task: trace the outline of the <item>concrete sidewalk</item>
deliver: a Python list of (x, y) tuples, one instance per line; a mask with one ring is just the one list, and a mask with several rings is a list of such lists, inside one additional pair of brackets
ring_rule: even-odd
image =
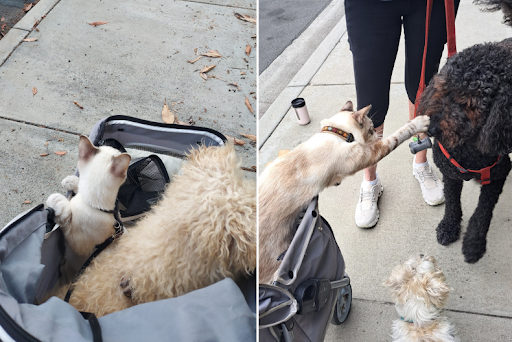
[[(363, 172), (344, 180), (340, 186), (327, 189), (320, 196), (320, 212), (330, 222), (347, 265), (346, 271), (351, 278), (354, 299), (351, 313), (345, 324), (330, 327), (327, 333), (326, 341), (348, 341), (352, 342), (389, 341), (392, 321), (398, 318), (389, 294), (381, 284), (395, 266), (406, 260), (410, 255), (421, 253), (435, 255), (453, 289), (445, 312), (458, 329), (461, 341), (512, 341), (512, 267), (510, 261), (512, 246), (512, 232), (510, 228), (512, 192), (512, 180), (507, 182), (495, 210), (488, 236), (487, 253), (478, 263), (471, 265), (463, 261), (460, 240), (448, 247), (437, 244), (435, 229), (444, 212), (444, 204), (433, 208), (423, 201), (420, 189), (412, 173), (412, 158), (406, 143), (380, 162), (378, 172), (385, 189), (379, 203), (381, 217), (376, 227), (367, 230), (358, 228), (354, 222), (354, 214)], [(347, 40), (345, 23), (343, 18), (300, 71), (262, 117), (259, 123), (260, 141), (259, 170), (262, 171), (266, 163), (276, 158), (280, 149), (292, 149), (320, 130), (320, 120), (338, 112), (347, 100), (356, 100), (351, 54)], [(502, 25), (502, 13), (483, 13), (470, 2), (461, 2), (456, 24), (458, 50), (481, 42), (496, 41), (512, 36), (512, 29)], [(404, 53), (402, 40), (392, 79), (389, 114), (386, 121), (385, 135), (396, 130), (408, 120), (407, 97), (404, 86)], [(477, 203), (480, 186), (474, 182), (464, 183), (462, 202), (464, 215), (463, 231)], [(299, 126), (290, 107), (290, 101), (299, 95), (305, 97), (312, 121), (308, 126)]]
[[(35, 204), (44, 203), (49, 194), (63, 191), (60, 185), (61, 180), (75, 169), (78, 154), (78, 134), (88, 134), (96, 121), (104, 117), (122, 114), (162, 123), (161, 114), (165, 99), (181, 121), (195, 120), (195, 126), (207, 127), (244, 141), (245, 145), (236, 147), (243, 160), (242, 166), (249, 168), (256, 165), (256, 149), (248, 139), (241, 137), (239, 133), (256, 134), (256, 119), (245, 104), (246, 97), (256, 111), (256, 24), (237, 19), (235, 12), (256, 18), (256, 0), (205, 0), (183, 1), (154, 0), (150, 1), (127, 0), (122, 2), (111, 0), (41, 0), (0, 42), (0, 228), (14, 217)], [(198, 73), (205, 65), (217, 65), (209, 74), (217, 77), (204, 80)], [(210, 50), (216, 50), (224, 57), (218, 58), (203, 57), (193, 64), (187, 63)], [(88, 24), (105, 20), (108, 24), (94, 27)], [(249, 56), (244, 52), (248, 43), (253, 50)], [(53, 151), (67, 151), (65, 156), (57, 156)], [(246, 172), (247, 177), (255, 179), (255, 172)], [(26, 38), (38, 38), (32, 42), (22, 41)], [(42, 158), (41, 153), (50, 153)]]

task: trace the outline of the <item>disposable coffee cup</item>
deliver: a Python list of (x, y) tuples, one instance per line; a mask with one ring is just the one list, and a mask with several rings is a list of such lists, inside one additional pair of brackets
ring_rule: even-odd
[(302, 125), (306, 125), (310, 122), (310, 118), (306, 105), (305, 100), (302, 98), (295, 98), (291, 103), (297, 118), (299, 124)]

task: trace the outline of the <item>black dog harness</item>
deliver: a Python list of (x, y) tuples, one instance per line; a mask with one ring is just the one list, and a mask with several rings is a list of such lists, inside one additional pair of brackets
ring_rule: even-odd
[(471, 170), (463, 168), (456, 160), (454, 160), (440, 142), (438, 142), (440, 148), (442, 152), (445, 156), (461, 173), (465, 173), (469, 172), (478, 173), (480, 174), (480, 178), (481, 179), (477, 180), (481, 185), (485, 185), (490, 184), (491, 181), (490, 176), (490, 169), (499, 163), (501, 156), (498, 156), (498, 158), (496, 162), (492, 165), (479, 170)]
[(113, 227), (115, 231), (111, 236), (107, 238), (104, 242), (96, 246), (96, 250), (94, 252), (87, 260), (80, 269), (74, 277), (70, 286), (66, 294), (64, 301), (69, 302), (72, 293), (74, 289), (74, 284), (89, 265), (93, 260), (95, 258), (105, 249), (113, 242), (123, 234), (124, 230), (123, 224), (119, 212), (119, 203), (117, 199), (116, 200), (115, 208), (112, 210), (106, 210), (99, 208), (94, 208), (106, 213), (113, 214), (116, 221)]

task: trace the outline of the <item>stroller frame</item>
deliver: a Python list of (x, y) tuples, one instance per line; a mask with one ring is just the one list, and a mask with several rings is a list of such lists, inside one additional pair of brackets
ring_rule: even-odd
[(259, 284), (259, 309), (260, 341), (322, 341), (325, 337), (329, 321), (337, 326), (345, 321), (350, 311), (352, 298), (352, 293), (349, 276), (345, 272), (345, 264), (331, 228), (325, 219), (320, 216), (318, 209), (318, 197), (315, 197), (308, 206), (287, 251), (276, 273), (276, 279), (272, 285), (264, 284)]

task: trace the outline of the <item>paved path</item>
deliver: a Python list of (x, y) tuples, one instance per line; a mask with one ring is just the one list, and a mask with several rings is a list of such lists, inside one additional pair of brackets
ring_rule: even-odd
[[(237, 151), (243, 157), (243, 167), (256, 166), (256, 148), (238, 133), (256, 134), (255, 116), (245, 105), (246, 96), (256, 111), (256, 25), (236, 18), (235, 13), (256, 17), (256, 3), (252, 0), (139, 1), (131, 0), (120, 2), (112, 0), (41, 0), (0, 42), (0, 228), (13, 217), (31, 206), (44, 202), (49, 194), (62, 191), (60, 181), (75, 169), (79, 134), (88, 134), (96, 121), (104, 117), (122, 114), (162, 123), (161, 113), (165, 98), (180, 120), (194, 119), (196, 126), (208, 127), (246, 142), (244, 146), (237, 146)], [(223, 58), (202, 58), (193, 65), (187, 62), (210, 50), (217, 50)], [(198, 73), (205, 65), (218, 65), (208, 74), (218, 77), (205, 80)], [(108, 24), (95, 27), (87, 24), (106, 20)], [(68, 151), (65, 156), (57, 156), (53, 151)], [(248, 57), (245, 51), (247, 44), (251, 45), (252, 51)], [(26, 38), (38, 38), (33, 42), (21, 41)], [(255, 178), (255, 172), (246, 172), (248, 177)], [(49, 153), (48, 157), (40, 157), (41, 153)], [(240, 89), (228, 84), (237, 83)]]
[[(368, 230), (358, 228), (354, 222), (354, 213), (363, 172), (344, 180), (340, 186), (327, 189), (320, 196), (320, 213), (330, 222), (347, 265), (346, 271), (351, 278), (354, 298), (352, 311), (347, 321), (340, 326), (330, 326), (325, 341), (390, 341), (391, 322), (398, 318), (389, 294), (381, 284), (395, 266), (406, 260), (410, 255), (422, 253), (434, 255), (443, 269), (450, 285), (454, 288), (446, 307), (446, 314), (459, 329), (461, 341), (512, 341), (512, 270), (510, 255), (512, 248), (511, 212), (512, 196), (512, 180), (508, 180), (495, 210), (488, 236), (486, 255), (475, 265), (464, 263), (460, 240), (446, 248), (437, 243), (435, 229), (444, 212), (444, 205), (432, 207), (423, 202), (420, 189), (412, 174), (412, 157), (406, 143), (380, 162), (378, 171), (385, 189), (380, 201), (381, 218), (376, 227)], [(347, 40), (345, 23), (343, 19), (270, 106), (259, 122), (260, 146), (259, 171), (269, 161), (275, 159), (279, 150), (293, 148), (320, 130), (320, 119), (332, 116), (340, 110), (346, 101), (356, 99), (351, 56)], [(457, 21), (457, 45), (459, 50), (477, 43), (500, 40), (512, 36), (512, 29), (501, 24), (501, 13), (483, 13), (469, 1), (461, 4)], [(408, 119), (407, 100), (403, 82), (404, 54), (402, 42), (392, 80), (389, 115), (386, 124), (385, 135), (399, 128)], [(464, 183), (462, 201), (463, 231), (478, 201), (479, 186), (474, 182)], [(299, 126), (290, 108), (290, 101), (299, 95), (305, 98), (312, 120), (308, 126)]]

